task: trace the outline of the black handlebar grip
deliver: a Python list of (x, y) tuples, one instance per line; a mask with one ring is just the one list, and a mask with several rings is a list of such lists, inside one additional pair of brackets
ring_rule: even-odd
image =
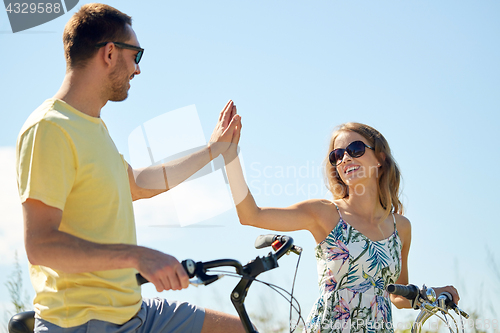
[[(195, 275), (196, 268), (196, 264), (193, 260), (189, 259), (188, 259), (181, 262), (182, 265), (189, 277), (189, 278), (193, 278)], [(149, 283), (150, 282), (139, 273), (136, 273), (136, 278), (138, 285), (143, 285), (141, 284)]]
[(419, 292), (419, 288), (414, 285), (405, 285), (393, 284), (389, 284), (386, 288), (386, 289), (389, 293), (402, 296), (410, 300), (413, 300), (418, 296)]
[(140, 273), (137, 273), (136, 276), (137, 281), (138, 285), (141, 285), (149, 282), (148, 280), (143, 277)]

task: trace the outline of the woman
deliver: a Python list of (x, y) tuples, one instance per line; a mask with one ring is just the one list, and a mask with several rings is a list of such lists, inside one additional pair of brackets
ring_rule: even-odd
[[(360, 331), (393, 332), (390, 301), (398, 308), (412, 308), (409, 300), (399, 296), (389, 295), (384, 288), (389, 283), (408, 284), (407, 260), (411, 241), (411, 228), (409, 220), (402, 215), (403, 207), (399, 199), (400, 172), (393, 158), (388, 144), (384, 137), (372, 127), (357, 123), (347, 123), (339, 126), (332, 135), (327, 157), (326, 174), (329, 189), (333, 195), (334, 200), (314, 199), (301, 202), (286, 208), (261, 208), (257, 206), (244, 180), (236, 151), (241, 129), (240, 117), (236, 116), (240, 123), (234, 134), (231, 147), (224, 155), (228, 175), (240, 222), (245, 225), (280, 231), (309, 230), (318, 244), (315, 249), (318, 267), (320, 295), (307, 320), (305, 332), (351, 332)], [(437, 294), (448, 290), (453, 296), (455, 303), (459, 300), (457, 291), (451, 286), (434, 288)]]

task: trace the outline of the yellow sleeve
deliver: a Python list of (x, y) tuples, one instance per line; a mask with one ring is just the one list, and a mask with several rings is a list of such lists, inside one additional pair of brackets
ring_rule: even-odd
[(48, 205), (63, 210), (68, 196), (73, 186), (76, 175), (77, 157), (74, 151), (70, 137), (67, 134), (60, 126), (45, 120), (42, 120), (22, 133), (19, 138), (17, 146), (17, 177), (19, 193), (22, 204), (29, 198), (39, 200)]

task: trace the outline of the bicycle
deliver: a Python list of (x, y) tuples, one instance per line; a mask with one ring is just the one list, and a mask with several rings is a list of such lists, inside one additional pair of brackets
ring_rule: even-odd
[[(459, 328), (457, 323), (453, 316), (449, 313), (452, 309), (460, 317), (462, 332), (465, 332), (463, 320), (462, 318), (468, 319), (469, 315), (455, 304), (450, 293), (444, 292), (438, 296), (432, 288), (428, 288), (424, 285), (421, 289), (414, 285), (407, 285), (389, 284), (386, 288), (387, 292), (395, 295), (399, 295), (404, 297), (411, 301), (413, 309), (420, 309), (420, 312), (413, 324), (411, 329), (411, 333), (420, 333), (425, 322), (431, 317), (435, 315), (445, 322), (450, 332), (459, 332)], [(447, 316), (449, 316), (453, 321), (455, 325), (455, 331), (453, 331), (451, 326), (448, 322)], [(437, 314), (439, 313), (443, 314), (444, 319)]]
[[(294, 285), (302, 250), (300, 247), (293, 244), (293, 240), (290, 236), (269, 234), (259, 236), (255, 242), (255, 247), (259, 249), (271, 246), (276, 253), (271, 252), (267, 255), (262, 257), (257, 257), (245, 265), (234, 259), (222, 259), (204, 262), (196, 262), (190, 259), (181, 262), (190, 279), (190, 284), (195, 286), (204, 285), (208, 285), (220, 279), (225, 276), (231, 276), (240, 278), (239, 282), (231, 293), (231, 300), (247, 333), (258, 333), (251, 321), (244, 305), (245, 298), (251, 285), (254, 281), (262, 283), (273, 289), (290, 302), (290, 323), (291, 319), (292, 307), (298, 314), (298, 319), (293, 329), (290, 324), (290, 332), (293, 332), (301, 320), (304, 324), (304, 320), (301, 315), (300, 305), (293, 295), (293, 291)], [(297, 265), (293, 281), (291, 293), (278, 286), (256, 279), (256, 277), (262, 273), (278, 267), (278, 260), (286, 254), (292, 252), (298, 255)], [(10, 320), (8, 327), (9, 333), (32, 333), (34, 328), (34, 311), (29, 311), (14, 315)], [(212, 269), (221, 267), (235, 267), (236, 273), (224, 271), (216, 271)], [(139, 285), (149, 282), (141, 275), (137, 273), (136, 278)], [(287, 293), (290, 298), (282, 294), (279, 290)], [(215, 275), (210, 275), (213, 273), (220, 273)]]

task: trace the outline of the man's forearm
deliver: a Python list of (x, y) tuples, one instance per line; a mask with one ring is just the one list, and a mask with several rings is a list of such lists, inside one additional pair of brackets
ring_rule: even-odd
[(101, 244), (88, 241), (54, 229), (41, 237), (26, 237), (26, 249), (30, 263), (34, 265), (41, 265), (65, 272), (70, 273), (79, 273), (129, 268), (137, 268), (138, 259), (143, 248), (134, 245), (122, 244)]
[(179, 290), (188, 286), (188, 278), (182, 266), (174, 257), (156, 250), (140, 246), (123, 244), (101, 244), (90, 242), (63, 232), (56, 230), (41, 233), (38, 237), (26, 237), (26, 248), (30, 264), (44, 266), (67, 273), (83, 273), (131, 268), (136, 268), (146, 279), (154, 284), (158, 292), (172, 289)]
[(206, 147), (198, 151), (189, 155), (164, 164), (151, 166), (147, 168), (135, 170), (133, 172), (136, 185), (140, 188), (141, 195), (135, 195), (135, 199), (148, 198), (164, 192), (180, 184), (198, 171), (211, 161), (216, 156), (211, 156), (210, 149)]

